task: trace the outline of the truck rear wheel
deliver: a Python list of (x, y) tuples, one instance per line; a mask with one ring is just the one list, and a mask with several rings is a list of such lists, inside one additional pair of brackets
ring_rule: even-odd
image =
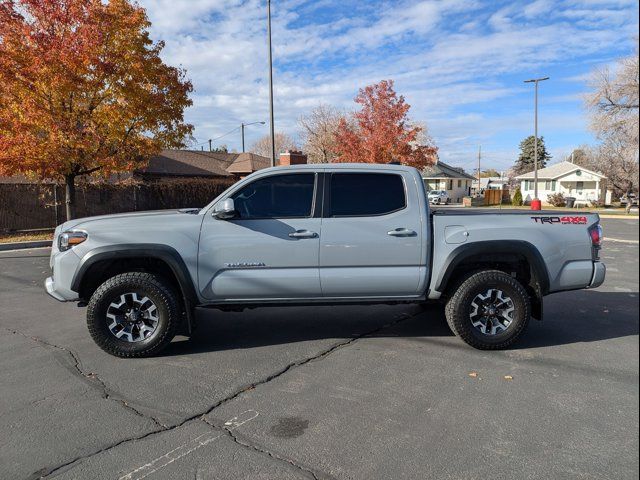
[(87, 308), (87, 323), (90, 334), (97, 345), (106, 352), (117, 357), (130, 358), (151, 356), (165, 347), (175, 336), (180, 319), (179, 301), (174, 291), (165, 280), (158, 276), (144, 272), (129, 272), (114, 276), (103, 283), (92, 295)]
[(449, 326), (454, 334), (461, 337), (466, 343), (477, 349), (490, 350), (506, 348), (516, 342), (528, 325), (531, 309), (529, 296), (523, 286), (514, 278), (499, 270), (487, 270), (472, 274), (462, 282), (446, 304), (445, 313)]

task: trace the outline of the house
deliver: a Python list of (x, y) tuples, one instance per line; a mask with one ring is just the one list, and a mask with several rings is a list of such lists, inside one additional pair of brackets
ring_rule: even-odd
[(482, 177), (480, 180), (480, 190), (483, 191), (488, 189), (491, 190), (509, 190), (509, 179), (505, 177)]
[[(253, 153), (224, 153), (195, 150), (182, 150), (164, 149), (159, 154), (150, 158), (147, 164), (130, 172), (115, 173), (108, 176), (105, 180), (109, 183), (115, 183), (132, 178), (142, 181), (159, 181), (171, 179), (204, 178), (227, 178), (231, 180), (242, 178), (258, 170), (270, 167), (270, 159)], [(300, 151), (288, 151), (280, 154), (278, 165), (290, 165), (307, 163), (307, 156)], [(43, 183), (49, 184), (57, 183), (49, 179), (43, 182), (20, 175), (13, 176), (0, 176), (0, 184), (22, 184)], [(80, 177), (77, 181), (86, 181), (91, 178)]]
[(426, 191), (439, 190), (443, 190), (447, 192), (452, 202), (461, 204), (463, 197), (470, 195), (471, 186), (475, 178), (467, 173), (461, 168), (457, 167), (453, 167), (437, 159), (436, 163), (423, 169), (422, 175)]
[[(548, 203), (547, 199), (548, 195), (560, 193), (567, 197), (574, 197), (578, 202), (603, 201), (608, 204), (611, 200), (611, 191), (606, 189), (607, 179), (603, 174), (589, 170), (573, 163), (565, 161), (538, 170), (538, 197), (543, 203)], [(520, 182), (523, 201), (530, 202), (534, 197), (534, 171), (515, 177)]]
[(253, 153), (226, 153), (191, 150), (162, 150), (158, 155), (151, 157), (147, 166), (134, 170), (133, 177), (143, 180), (161, 180), (171, 178), (194, 178), (235, 177), (242, 178), (256, 171), (270, 166), (270, 159)]

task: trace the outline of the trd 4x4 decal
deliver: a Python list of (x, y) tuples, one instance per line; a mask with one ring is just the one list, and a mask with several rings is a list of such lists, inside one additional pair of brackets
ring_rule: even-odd
[(581, 225), (587, 223), (587, 217), (583, 216), (541, 216), (537, 217), (531, 217), (535, 223), (544, 224), (560, 224), (564, 225), (571, 224), (576, 224)]

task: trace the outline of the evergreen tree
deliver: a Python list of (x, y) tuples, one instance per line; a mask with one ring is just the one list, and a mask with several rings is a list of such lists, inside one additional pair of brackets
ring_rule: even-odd
[(515, 191), (514, 195), (512, 199), (512, 205), (515, 206), (522, 206), (523, 204), (523, 198), (520, 187), (517, 187)]
[[(535, 154), (535, 137), (532, 135), (524, 139), (520, 144), (520, 149), (521, 151), (514, 167), (514, 171), (516, 175), (519, 175), (530, 172), (534, 170)], [(547, 161), (551, 158), (546, 149), (543, 137), (538, 137), (538, 169), (545, 168)]]

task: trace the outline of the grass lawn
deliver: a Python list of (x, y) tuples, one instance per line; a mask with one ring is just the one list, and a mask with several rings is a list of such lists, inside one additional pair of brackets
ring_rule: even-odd
[[(638, 216), (638, 208), (633, 208), (630, 214), (626, 214), (625, 209), (620, 207), (602, 208), (594, 208), (584, 207), (567, 209), (567, 207), (558, 207), (543, 205), (542, 210), (576, 211), (577, 212), (593, 212), (603, 214)], [(513, 206), (510, 204), (505, 204), (501, 205), (496, 205), (472, 207), (473, 208), (518, 209), (527, 210), (531, 210), (531, 206)]]

